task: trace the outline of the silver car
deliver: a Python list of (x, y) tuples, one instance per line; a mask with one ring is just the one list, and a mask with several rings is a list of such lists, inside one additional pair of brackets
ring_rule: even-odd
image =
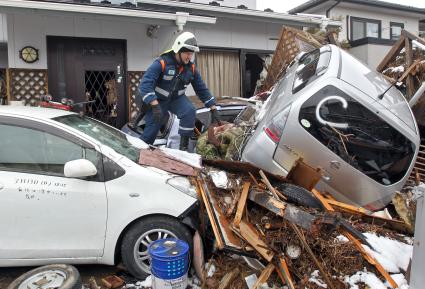
[(372, 70), (345, 51), (333, 45), (328, 45), (297, 58), (276, 85), (263, 109), (264, 115), (260, 120), (253, 134), (248, 140), (242, 154), (242, 160), (252, 163), (270, 172), (285, 176), (295, 161), (300, 158), (313, 167), (323, 168), (324, 177), (319, 184), (319, 189), (329, 192), (338, 200), (375, 210), (382, 208), (390, 202), (395, 191), (400, 190), (406, 181), (413, 167), (418, 151), (420, 139), (416, 122), (408, 104), (400, 91), (393, 87), (384, 93), (390, 87), (390, 83), (380, 74)]

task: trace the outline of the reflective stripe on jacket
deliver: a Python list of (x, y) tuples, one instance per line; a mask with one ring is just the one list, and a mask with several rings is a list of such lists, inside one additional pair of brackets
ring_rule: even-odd
[[(193, 63), (190, 63), (182, 67), (177, 64), (173, 53), (168, 53), (160, 57), (153, 62), (144, 74), (139, 87), (139, 92), (144, 102), (148, 104), (154, 100), (164, 101), (172, 97), (177, 97), (185, 94), (185, 91), (188, 85), (191, 84), (200, 100), (203, 102), (206, 107), (210, 107), (215, 104), (215, 99), (211, 94), (209, 90), (206, 86), (198, 70), (192, 68)], [(161, 58), (165, 64), (165, 68), (163, 69), (161, 62)]]

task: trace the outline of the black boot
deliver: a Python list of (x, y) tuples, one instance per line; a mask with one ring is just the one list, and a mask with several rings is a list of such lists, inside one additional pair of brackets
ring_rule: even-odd
[(179, 149), (183, 151), (188, 151), (189, 139), (191, 137), (187, 136), (181, 136)]

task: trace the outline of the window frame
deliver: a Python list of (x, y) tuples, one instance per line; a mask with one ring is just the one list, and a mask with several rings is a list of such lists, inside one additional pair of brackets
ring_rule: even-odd
[[(381, 20), (365, 18), (357, 17), (350, 16), (350, 37), (351, 41), (353, 41), (369, 37), (372, 38), (381, 39), (382, 37), (382, 22)], [(353, 39), (353, 22), (360, 22), (364, 23), (363, 31), (364, 35), (363, 37), (357, 39)], [(367, 36), (367, 23), (371, 23), (378, 24), (378, 37)]]
[[(32, 121), (18, 117), (0, 116), (0, 125), (8, 125), (28, 129), (35, 130), (44, 133), (50, 134), (56, 137), (62, 138), (79, 146), (83, 149), (82, 150), (90, 149), (94, 150), (98, 152), (100, 156), (99, 158), (101, 163), (99, 165), (101, 170), (96, 176), (85, 178), (80, 178), (83, 180), (102, 182), (104, 178), (103, 175), (103, 160), (102, 158), (103, 154), (99, 151), (91, 144), (82, 139), (67, 132), (51, 125), (31, 120)], [(62, 177), (67, 178), (62, 174), (58, 174), (53, 172), (39, 171), (28, 171), (20, 169), (11, 169), (1, 168), (0, 171), (7, 171), (19, 173), (26, 173), (40, 175), (44, 175), (56, 177)]]
[(403, 31), (404, 27), (404, 23), (396, 22), (390, 22), (390, 39), (393, 40), (398, 40), (400, 38), (401, 34), (401, 32), (398, 38), (394, 38), (393, 35), (393, 27), (400, 27)]

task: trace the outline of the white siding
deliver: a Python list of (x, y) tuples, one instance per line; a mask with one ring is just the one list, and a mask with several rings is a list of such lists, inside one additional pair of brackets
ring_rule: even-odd
[(360, 46), (354, 47), (349, 50), (350, 53), (373, 69), (376, 69), (377, 66), (382, 60), (384, 58), (391, 48), (391, 46), (387, 45), (370, 44), (366, 44)]
[[(175, 36), (176, 26), (170, 21), (158, 22), (125, 19), (120, 17), (86, 16), (79, 14), (64, 14), (33, 11), (29, 12), (21, 12), (9, 13), (7, 19), (9, 35), (8, 48), (9, 66), (16, 68), (26, 68), (43, 69), (47, 68), (46, 36), (90, 37), (97, 38), (123, 39), (127, 41), (127, 69), (135, 71), (140, 70), (145, 70), (155, 57), (166, 48), (170, 46)], [(200, 46), (241, 49), (274, 50), (277, 42), (269, 38), (277, 38), (282, 25), (260, 22), (251, 22), (218, 17), (217, 23), (213, 25), (202, 24), (196, 25), (190, 23), (185, 26), (185, 30), (194, 32), (197, 37)], [(18, 51), (27, 44), (39, 49), (40, 60), (33, 64), (27, 64), (19, 58)], [(160, 28), (153, 39), (146, 36), (146, 31), (149, 24), (159, 24)]]
[(386, 39), (390, 39), (390, 22), (404, 23), (404, 29), (412, 33), (417, 35), (419, 31), (419, 22), (420, 18), (410, 16), (402, 15), (397, 15), (397, 10), (392, 10), (392, 12), (387, 14), (380, 11), (372, 10), (362, 10), (363, 6), (360, 6), (356, 9), (349, 8), (345, 8), (337, 6), (332, 9), (330, 13), (330, 19), (339, 19), (343, 22), (342, 29), (340, 35), (340, 39), (349, 39), (349, 29), (347, 29), (347, 25), (350, 25), (350, 21), (347, 22), (347, 16), (351, 16), (356, 17), (372, 19), (381, 20), (381, 38)]
[(5, 14), (0, 14), (0, 43), (3, 42), (7, 42), (7, 19)]

